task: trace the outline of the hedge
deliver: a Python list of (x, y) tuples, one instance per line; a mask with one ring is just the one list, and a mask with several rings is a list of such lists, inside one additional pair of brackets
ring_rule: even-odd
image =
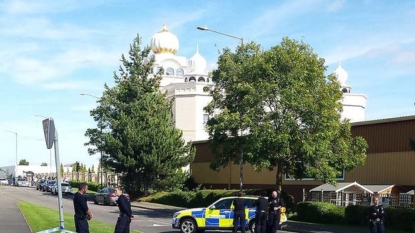
[(344, 223), (345, 215), (344, 207), (334, 205), (334, 204), (323, 202), (303, 202), (297, 204), (297, 217), (299, 221), (311, 222), (316, 223)]
[(78, 188), (80, 183), (86, 183), (88, 185), (88, 189), (92, 191), (98, 192), (100, 190), (101, 186), (99, 183), (93, 182), (89, 182), (73, 180), (68, 182), (70, 183), (69, 184), (73, 187)]
[[(303, 202), (297, 204), (297, 220), (301, 221), (317, 223), (344, 223), (349, 225), (368, 226), (368, 206), (357, 206), (351, 205), (346, 207), (346, 208), (329, 203), (321, 202)], [(385, 227), (389, 229), (412, 232), (411, 231), (415, 230), (415, 210), (411, 209), (392, 208), (390, 207), (385, 209)]]

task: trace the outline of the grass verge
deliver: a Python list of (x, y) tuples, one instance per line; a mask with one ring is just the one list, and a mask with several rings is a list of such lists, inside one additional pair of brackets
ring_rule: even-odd
[[(56, 210), (31, 203), (27, 202), (19, 202), (18, 205), (21, 211), (33, 232), (37, 232), (43, 230), (54, 228), (59, 226), (59, 212)], [(105, 223), (94, 220), (90, 220), (89, 223), (90, 232), (113, 233), (115, 225)], [(69, 214), (64, 214), (65, 229), (72, 231), (75, 231), (73, 216)], [(139, 231), (130, 231), (134, 233), (139, 233)], [(115, 219), (113, 223), (115, 224)]]

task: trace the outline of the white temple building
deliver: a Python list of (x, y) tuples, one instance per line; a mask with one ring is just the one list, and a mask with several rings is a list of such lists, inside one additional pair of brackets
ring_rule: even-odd
[[(161, 91), (167, 92), (167, 98), (174, 98), (172, 113), (173, 118), (175, 122), (175, 127), (183, 131), (183, 139), (186, 141), (196, 141), (207, 140), (209, 136), (205, 129), (205, 124), (208, 119), (208, 115), (203, 109), (212, 99), (208, 91), (203, 89), (208, 85), (212, 85), (212, 81), (206, 70), (207, 63), (205, 58), (199, 52), (197, 45), (195, 54), (189, 59), (185, 57), (175, 55), (179, 50), (179, 39), (172, 33), (168, 29), (165, 24), (161, 31), (152, 36), (151, 43), (152, 50), (155, 56), (155, 61), (153, 71), (155, 74), (161, 67), (165, 71), (161, 81)], [(343, 94), (342, 102), (343, 106), (343, 111), (341, 115), (341, 119), (349, 118), (352, 122), (363, 121), (365, 117), (365, 110), (367, 97), (362, 94), (357, 94), (351, 93), (351, 87), (346, 84), (348, 76), (347, 72), (339, 65), (334, 73), (341, 85), (341, 90)]]
[(341, 90), (343, 94), (342, 100), (343, 110), (341, 114), (341, 119), (350, 119), (350, 122), (365, 121), (365, 113), (367, 98), (364, 94), (351, 93), (351, 87), (345, 83), (348, 78), (348, 74), (343, 68), (340, 62), (338, 66), (333, 73), (339, 82), (341, 86)]
[(188, 61), (186, 57), (178, 56), (176, 54), (179, 48), (179, 41), (175, 35), (168, 31), (165, 24), (161, 31), (155, 34), (151, 40), (151, 46), (155, 56), (155, 61), (153, 71), (155, 74), (161, 67), (165, 71), (160, 84), (162, 92), (167, 92), (167, 98), (174, 98), (172, 113), (173, 118), (175, 122), (175, 126), (183, 131), (183, 139), (186, 141), (193, 141), (206, 140), (208, 135), (204, 127), (205, 123), (208, 119), (208, 116), (203, 109), (212, 99), (208, 91), (203, 88), (212, 83), (206, 69), (207, 63), (205, 58), (199, 54), (198, 46), (196, 46), (196, 52)]

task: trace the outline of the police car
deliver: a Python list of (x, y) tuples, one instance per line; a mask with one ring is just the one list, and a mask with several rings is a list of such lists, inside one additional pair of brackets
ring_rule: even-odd
[[(233, 230), (233, 219), (234, 215), (233, 208), (233, 202), (236, 197), (226, 197), (218, 200), (206, 208), (198, 208), (188, 209), (176, 212), (173, 216), (172, 225), (172, 229), (179, 229), (183, 233), (191, 233), (202, 232), (205, 230)], [(255, 214), (256, 208), (254, 204), (259, 197), (247, 196), (242, 196), (245, 200), (246, 214), (245, 229), (248, 229), (252, 232), (254, 232), (255, 226)], [(281, 214), (280, 227), (281, 228), (286, 225), (287, 218), (285, 214), (285, 208), (282, 208)]]

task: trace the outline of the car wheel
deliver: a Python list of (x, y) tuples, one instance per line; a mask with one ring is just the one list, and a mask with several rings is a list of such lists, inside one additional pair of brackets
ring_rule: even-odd
[(195, 233), (197, 228), (197, 227), (194, 220), (190, 219), (191, 218), (186, 218), (180, 222), (180, 226), (179, 226), (182, 233)]
[(255, 221), (255, 219), (254, 219), (250, 221), (249, 226), (249, 231), (252, 233), (256, 232), (255, 231), (256, 226)]
[(98, 204), (96, 197), (94, 197), (94, 204)]
[(282, 230), (287, 227), (287, 224), (285, 223), (283, 223), (279, 225), (279, 230)]

